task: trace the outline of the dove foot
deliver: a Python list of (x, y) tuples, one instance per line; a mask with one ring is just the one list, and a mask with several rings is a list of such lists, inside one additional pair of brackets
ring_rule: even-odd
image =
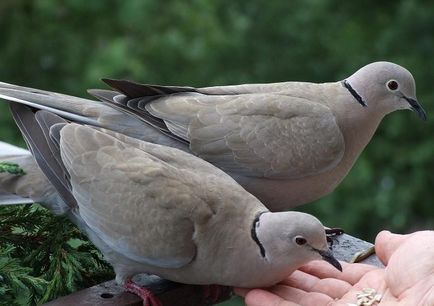
[(222, 293), (222, 287), (219, 285), (205, 285), (204, 288), (204, 293), (205, 299), (211, 302), (217, 302), (219, 298)]
[(130, 292), (139, 296), (143, 301), (143, 306), (162, 306), (162, 304), (154, 295), (150, 290), (144, 287), (142, 287), (130, 280), (129, 280), (124, 284), (124, 289), (128, 292)]
[(332, 247), (334, 242), (334, 239), (336, 239), (336, 236), (340, 236), (340, 235), (344, 234), (344, 230), (340, 228), (327, 228), (325, 229), (327, 240), (327, 241), (330, 245), (330, 247)]

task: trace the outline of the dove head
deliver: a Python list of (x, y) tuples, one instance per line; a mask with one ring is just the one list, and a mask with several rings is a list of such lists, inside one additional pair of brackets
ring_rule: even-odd
[(257, 239), (257, 243), (262, 247), (262, 255), (273, 265), (284, 267), (294, 267), (294, 270), (312, 260), (324, 259), (342, 272), (342, 267), (329, 250), (325, 233), (325, 229), (319, 220), (311, 215), (299, 212), (282, 212), (274, 213), (268, 212), (261, 215), (254, 225), (254, 229)]
[(356, 101), (369, 109), (380, 112), (384, 115), (399, 109), (409, 109), (415, 111), (421, 119), (426, 120), (426, 113), (416, 99), (416, 88), (415, 81), (411, 73), (406, 69), (396, 64), (389, 62), (374, 62), (361, 68), (352, 75), (343, 81), (343, 85), (347, 88), (354, 97)]

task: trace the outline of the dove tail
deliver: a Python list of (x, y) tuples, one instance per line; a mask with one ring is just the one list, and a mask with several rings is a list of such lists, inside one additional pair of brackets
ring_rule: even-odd
[(31, 88), (0, 82), (0, 98), (16, 103), (23, 104), (37, 109), (50, 111), (60, 116), (69, 120), (92, 125), (99, 125), (96, 117), (92, 116), (92, 112), (88, 111), (89, 108), (99, 106), (95, 101), (67, 95), (58, 93)]
[(35, 202), (39, 202), (55, 213), (61, 214), (68, 208), (58, 200), (58, 196), (53, 187), (48, 181), (37, 165), (35, 160), (29, 151), (13, 145), (0, 141), (0, 206), (19, 204), (31, 204)]
[[(24, 185), (30, 183), (27, 179), (27, 183), (23, 182), (26, 180), (23, 176), (23, 172), (18, 163), (17, 163), (18, 156), (4, 156), (1, 153), (0, 160), (0, 206), (6, 205), (23, 204), (31, 204), (35, 202), (24, 190), (18, 190)], [(25, 191), (29, 191), (31, 187), (27, 187)], [(3, 147), (0, 143), (0, 149)]]
[[(117, 91), (94, 89), (88, 90), (88, 93), (95, 97), (105, 104), (111, 107), (138, 119), (148, 125), (156, 129), (159, 133), (165, 135), (173, 141), (160, 139), (162, 140), (157, 141), (170, 142), (170, 146), (179, 147), (179, 142), (185, 151), (188, 141), (180, 136), (171, 129), (165, 121), (160, 118), (154, 116), (146, 109), (146, 105), (154, 100), (166, 95), (170, 95), (175, 93), (190, 92), (198, 92), (194, 87), (166, 86), (142, 84), (125, 80), (103, 79), (104, 82)], [(146, 141), (153, 142), (151, 134), (156, 131), (148, 131), (145, 138), (137, 137)]]
[[(10, 187), (6, 182), (7, 179), (12, 177), (14, 175), (10, 173), (9, 174), (3, 166), (0, 170), (0, 205), (23, 204), (28, 204), (33, 203), (33, 200), (29, 198), (14, 194)], [(29, 156), (30, 152), (26, 150), (10, 144), (0, 141), (0, 163), (10, 165), (10, 168), (15, 168), (16, 165), (15, 160), (17, 156)]]
[[(132, 112), (115, 97), (119, 95), (119, 92), (104, 90), (90, 90), (89, 93), (93, 95), (101, 101), (85, 99), (58, 93), (31, 88), (0, 82), (0, 99), (8, 100), (11, 104), (24, 105), (28, 106), (37, 110), (43, 110), (51, 112), (69, 121), (90, 125), (97, 127), (109, 129), (129, 136), (151, 142), (155, 142), (173, 146), (188, 150), (184, 140), (180, 139), (170, 133), (163, 121), (148, 114), (144, 111), (141, 111), (145, 118), (141, 118), (136, 111)], [(163, 87), (156, 85), (149, 85), (149, 86), (119, 81), (114, 81), (106, 81), (113, 86), (122, 86), (123, 90), (132, 93), (143, 92), (154, 95), (150, 96), (150, 100), (154, 99), (157, 92), (163, 92), (170, 93), (182, 91), (189, 91), (193, 89), (178, 87)], [(169, 137), (162, 137), (161, 133)]]
[(35, 202), (31, 199), (19, 196), (12, 193), (6, 192), (2, 190), (1, 191), (1, 186), (0, 189), (0, 206), (12, 205), (23, 204), (31, 204)]
[(52, 113), (45, 111), (36, 111), (22, 104), (10, 103), (9, 105), (14, 119), (25, 139), (39, 167), (55, 188), (63, 202), (71, 208), (75, 207), (77, 204), (71, 190), (71, 186), (69, 180), (69, 176), (60, 157), (60, 153), (57, 136), (58, 131), (67, 121)]

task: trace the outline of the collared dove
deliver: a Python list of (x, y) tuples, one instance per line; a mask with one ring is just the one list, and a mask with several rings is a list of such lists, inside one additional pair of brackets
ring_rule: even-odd
[(115, 269), (117, 282), (128, 286), (133, 275), (145, 272), (155, 274), (173, 281), (192, 284), (214, 284), (243, 287), (260, 287), (272, 285), (282, 280), (297, 268), (311, 260), (323, 258), (340, 270), (340, 263), (332, 256), (327, 244), (323, 226), (314, 216), (298, 212), (271, 212), (257, 199), (246, 191), (224, 172), (203, 160), (177, 149), (145, 142), (117, 133), (74, 123), (70, 123), (47, 111), (32, 112), (28, 107), (12, 103), (11, 108), (15, 119), (41, 169), (52, 183), (69, 209), (69, 215), (89, 237)]
[(319, 84), (300, 82), (289, 82), (200, 88), (148, 85), (119, 80), (103, 80), (117, 91), (91, 90), (90, 92), (104, 103), (5, 84), (0, 87), (0, 97), (39, 108), (51, 110), (68, 119), (114, 130), (139, 139), (171, 146), (191, 152), (224, 170), (247, 190), (257, 197), (272, 211), (285, 210), (318, 199), (334, 190), (350, 170), (359, 155), (371, 138), (383, 117), (390, 112), (401, 109), (410, 109), (417, 112), (420, 118), (426, 119), (426, 114), (416, 99), (414, 79), (410, 72), (401, 66), (388, 62), (375, 62), (363, 67), (343, 81)]

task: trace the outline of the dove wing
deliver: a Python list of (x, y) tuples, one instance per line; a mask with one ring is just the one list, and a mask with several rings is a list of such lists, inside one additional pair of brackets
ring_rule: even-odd
[[(69, 173), (73, 192), (79, 206), (80, 215), (89, 227), (112, 249), (135, 261), (159, 267), (174, 268), (186, 265), (195, 258), (196, 248), (194, 237), (195, 225), (207, 221), (214, 212), (208, 205), (202, 191), (201, 176), (195, 174), (192, 166), (189, 171), (177, 168), (131, 144), (123, 142), (111, 135), (100, 132), (92, 128), (71, 124), (61, 129), (61, 156)], [(181, 153), (179, 164), (183, 164), (182, 156), (188, 155), (175, 149), (169, 149)], [(172, 154), (166, 154), (164, 158), (170, 159)]]
[(189, 93), (164, 97), (146, 104), (145, 109), (152, 115), (163, 120), (171, 132), (190, 143), (190, 148), (195, 154), (227, 171), (252, 176), (279, 178), (298, 178), (326, 171), (337, 165), (343, 156), (345, 146), (343, 136), (330, 109), (322, 104), (302, 98), (276, 94), (253, 94), (214, 96)]

